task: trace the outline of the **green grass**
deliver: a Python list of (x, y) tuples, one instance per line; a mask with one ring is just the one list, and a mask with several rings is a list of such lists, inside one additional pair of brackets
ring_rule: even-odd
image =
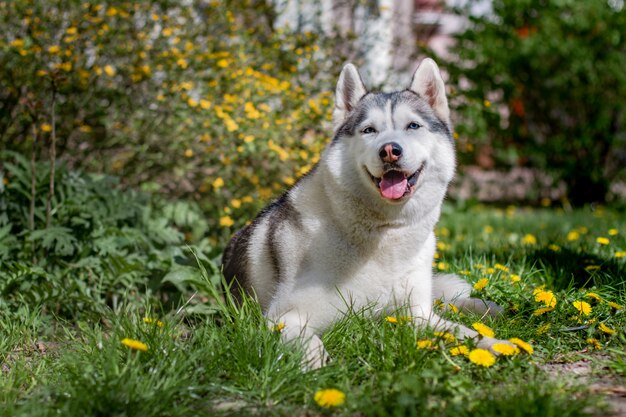
[[(167, 308), (154, 310), (154, 299), (145, 294), (145, 305), (137, 307), (136, 301), (98, 315), (66, 321), (41, 308), (26, 306), (0, 313), (0, 416), (189, 416), (198, 415), (313, 416), (333, 414), (351, 416), (582, 416), (607, 414), (605, 399), (575, 379), (549, 377), (539, 366), (550, 361), (575, 360), (587, 357), (602, 361), (599, 373), (623, 381), (626, 316), (616, 305), (626, 306), (626, 258), (619, 255), (626, 250), (626, 225), (624, 212), (613, 210), (564, 212), (557, 209), (497, 209), (478, 206), (460, 209), (447, 206), (438, 229), (439, 252), (434, 268), (460, 274), (473, 283), (485, 278), (489, 281), (476, 295), (493, 300), (506, 308), (504, 316), (494, 320), (449, 311), (444, 314), (469, 326), (478, 320), (491, 327), (499, 338), (518, 337), (534, 346), (534, 353), (499, 358), (492, 367), (477, 366), (463, 356), (451, 356), (450, 345), (435, 337), (430, 329), (416, 329), (408, 323), (389, 323), (384, 317), (372, 318), (367, 310), (350, 314), (323, 336), (333, 362), (317, 371), (303, 371), (299, 349), (282, 343), (278, 333), (268, 328), (258, 307), (248, 299), (240, 308), (215, 297), (216, 269), (203, 269), (202, 279), (188, 282), (209, 305), (210, 309)], [(346, 394), (345, 404), (326, 410), (313, 401), (316, 390), (335, 387)], [(553, 311), (535, 315), (544, 304), (535, 300), (534, 290), (543, 285), (543, 291), (553, 291), (556, 301)], [(124, 337), (140, 341), (149, 346), (146, 352), (131, 349), (121, 343)], [(574, 301), (587, 301), (592, 311), (584, 316), (574, 307)], [(417, 349), (416, 340), (433, 340), (434, 349)], [(600, 322), (616, 333), (610, 335), (600, 329)], [(146, 323), (144, 317), (159, 319), (161, 323)], [(609, 238), (608, 244), (599, 243), (597, 237)], [(600, 300), (588, 297), (589, 292), (599, 295)], [(608, 356), (597, 357), (598, 348)]]

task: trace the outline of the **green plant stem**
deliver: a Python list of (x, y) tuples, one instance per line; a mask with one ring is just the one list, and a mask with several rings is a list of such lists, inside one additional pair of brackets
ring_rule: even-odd
[(54, 195), (54, 190), (56, 151), (56, 137), (55, 114), (56, 86), (53, 80), (52, 85), (52, 92), (51, 115), (51, 122), (52, 128), (51, 137), (50, 160), (50, 171), (49, 192), (46, 207), (46, 229), (50, 226), (51, 216), (51, 209), (52, 199)]

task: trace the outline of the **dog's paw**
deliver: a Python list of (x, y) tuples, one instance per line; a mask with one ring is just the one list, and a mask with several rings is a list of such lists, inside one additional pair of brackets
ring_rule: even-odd
[(516, 345), (506, 340), (502, 340), (494, 338), (488, 337), (483, 337), (477, 342), (477, 347), (488, 350), (492, 353), (497, 356), (503, 353), (494, 348), (493, 349), (494, 345), (501, 344), (509, 346), (513, 348), (518, 349)]
[(325, 349), (321, 340), (318, 336), (315, 335), (310, 337), (309, 341), (305, 344), (304, 359), (304, 364), (306, 368), (311, 370), (318, 369), (326, 365), (329, 361), (330, 357)]

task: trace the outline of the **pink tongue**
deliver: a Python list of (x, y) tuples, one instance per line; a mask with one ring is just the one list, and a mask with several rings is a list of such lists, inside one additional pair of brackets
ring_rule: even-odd
[(407, 180), (404, 175), (400, 172), (396, 171), (391, 171), (384, 175), (381, 180), (380, 185), (380, 190), (383, 196), (384, 197), (390, 199), (397, 199), (401, 198), (404, 194), (406, 190), (407, 186)]

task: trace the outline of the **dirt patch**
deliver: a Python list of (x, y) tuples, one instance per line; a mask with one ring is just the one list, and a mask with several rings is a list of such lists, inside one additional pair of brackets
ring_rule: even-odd
[(563, 381), (579, 385), (586, 385), (591, 392), (601, 394), (606, 400), (613, 412), (613, 416), (626, 417), (626, 381), (621, 377), (614, 374), (605, 366), (606, 362), (611, 360), (610, 355), (599, 353), (593, 353), (583, 356), (577, 354), (578, 358), (567, 357), (559, 358), (552, 362), (539, 365), (540, 368), (545, 371), (555, 380)]

